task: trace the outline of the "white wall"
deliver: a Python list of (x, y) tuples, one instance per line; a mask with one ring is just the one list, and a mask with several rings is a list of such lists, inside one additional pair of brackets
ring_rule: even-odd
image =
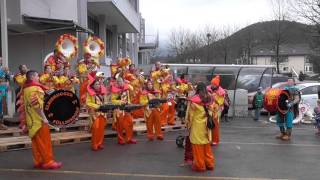
[(44, 18), (51, 18), (55, 19), (72, 20), (78, 23), (77, 6), (77, 0), (21, 0), (21, 14), (25, 14), (29, 16), (32, 16)]
[(54, 32), (43, 34), (34, 34), (14, 36), (8, 36), (9, 61), (8, 59), (9, 65), (9, 69), (13, 72), (17, 72), (19, 64), (25, 64), (31, 69), (39, 71), (42, 71), (42, 64), (43, 60), (47, 54), (53, 51), (56, 42), (59, 36), (68, 32), (58, 32)]
[(271, 65), (271, 57), (264, 56), (266, 57), (262, 56), (264, 57), (254, 57), (253, 60), (254, 61), (256, 62), (253, 62), (257, 64), (255, 65)]
[(288, 66), (292, 68), (293, 67), (298, 74), (300, 71), (304, 72), (305, 60), (305, 56), (289, 56), (288, 59)]

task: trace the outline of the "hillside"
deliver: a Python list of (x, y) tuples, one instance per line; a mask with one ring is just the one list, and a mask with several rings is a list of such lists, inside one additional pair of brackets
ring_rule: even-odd
[[(296, 22), (290, 21), (281, 21), (279, 25), (277, 21), (267, 21), (265, 22), (261, 22), (250, 25), (236, 32), (230, 36), (224, 39), (222, 39), (210, 45), (209, 48), (207, 47), (200, 48), (176, 58), (172, 59), (171, 58), (171, 62), (178, 62), (185, 63), (181, 60), (190, 59), (203, 59), (202, 63), (211, 63), (218, 64), (227, 62), (228, 63), (235, 63), (235, 60), (249, 53), (250, 54), (251, 49), (258, 46), (270, 46), (270, 48), (274, 47), (275, 41), (280, 37), (281, 44), (309, 44), (311, 41), (311, 32), (312, 26)], [(205, 61), (210, 60), (207, 62)]]

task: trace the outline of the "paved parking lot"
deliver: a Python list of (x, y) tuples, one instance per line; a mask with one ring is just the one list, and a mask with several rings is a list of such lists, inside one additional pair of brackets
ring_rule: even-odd
[(180, 134), (184, 134), (184, 131), (179, 131), (166, 133), (164, 141), (158, 141), (148, 142), (145, 136), (137, 136), (139, 143), (135, 145), (120, 146), (116, 144), (116, 139), (106, 139), (104, 150), (99, 152), (91, 152), (89, 143), (87, 143), (59, 146), (54, 149), (56, 159), (61, 161), (65, 164), (62, 169), (54, 171), (50, 171), (33, 170), (32, 164), (31, 150), (25, 150), (6, 152), (0, 153), (0, 179), (57, 179), (61, 180), (68, 179), (89, 179), (93, 180), (98, 179), (167, 179), (320, 179), (320, 168), (320, 137), (314, 135), (315, 129), (310, 125), (304, 125), (296, 126), (293, 131), (293, 138), (291, 142), (282, 142), (274, 138), (278, 131), (274, 124), (266, 123), (265, 121), (255, 122), (250, 119), (242, 118), (221, 124), (221, 144), (213, 149), (216, 159), (216, 166), (214, 172), (196, 173), (191, 171), (190, 166), (180, 166), (183, 160), (183, 154), (184, 150), (176, 147), (175, 142), (175, 138)]

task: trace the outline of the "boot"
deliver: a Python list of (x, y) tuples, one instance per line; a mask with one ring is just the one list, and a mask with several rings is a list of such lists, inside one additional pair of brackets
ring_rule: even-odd
[(285, 137), (286, 133), (284, 127), (280, 127), (280, 134), (276, 136), (276, 139), (282, 139), (283, 137), (284, 135)]
[(287, 129), (287, 131), (286, 135), (281, 138), (281, 139), (285, 141), (289, 141), (291, 139), (291, 135), (292, 129)]
[(285, 137), (286, 134), (282, 132), (276, 136), (276, 139), (282, 139), (284, 135)]

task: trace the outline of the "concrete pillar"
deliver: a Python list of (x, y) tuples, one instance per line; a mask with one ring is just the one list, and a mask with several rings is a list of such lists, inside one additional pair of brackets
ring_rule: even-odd
[[(8, 62), (8, 38), (7, 19), (7, 1), (5, 0), (1, 0), (0, 3), (1, 21), (1, 45), (2, 57), (2, 61), (3, 67), (9, 67)], [(10, 87), (8, 88), (7, 107), (8, 116), (9, 118), (13, 117), (14, 111), (14, 101), (12, 97), (13, 96), (15, 91)]]
[(7, 23), (7, 11), (6, 0), (2, 0), (0, 1), (1, 21), (1, 45), (3, 66), (8, 67), (8, 40)]
[[(78, 0), (78, 5), (77, 9), (78, 15), (78, 24), (83, 27), (88, 28), (87, 19), (88, 16), (87, 11), (87, 0)], [(78, 59), (83, 58), (83, 50), (82, 45), (84, 41), (85, 41), (88, 36), (88, 34), (87, 33), (77, 32), (77, 36), (79, 45), (78, 54)], [(77, 61), (72, 61), (74, 62), (73, 64)]]
[(132, 52), (133, 56), (132, 58), (135, 64), (138, 64), (138, 52), (139, 50), (138, 43), (139, 45), (138, 40), (138, 34), (133, 34), (134, 41), (133, 45), (133, 49)]
[(127, 57), (127, 42), (126, 33), (123, 33), (122, 36), (122, 57)]
[(112, 52), (111, 56), (113, 60), (114, 58), (114, 60), (118, 58), (118, 37), (117, 26), (113, 25), (115, 26), (112, 26), (112, 33), (113, 31), (112, 36)]
[[(100, 15), (98, 16), (99, 28), (99, 36), (104, 43), (106, 42), (106, 20), (105, 15)], [(103, 66), (105, 63), (106, 56), (105, 54), (104, 57), (101, 57), (100, 63), (101, 61)], [(106, 50), (106, 45), (105, 47), (105, 52)]]

